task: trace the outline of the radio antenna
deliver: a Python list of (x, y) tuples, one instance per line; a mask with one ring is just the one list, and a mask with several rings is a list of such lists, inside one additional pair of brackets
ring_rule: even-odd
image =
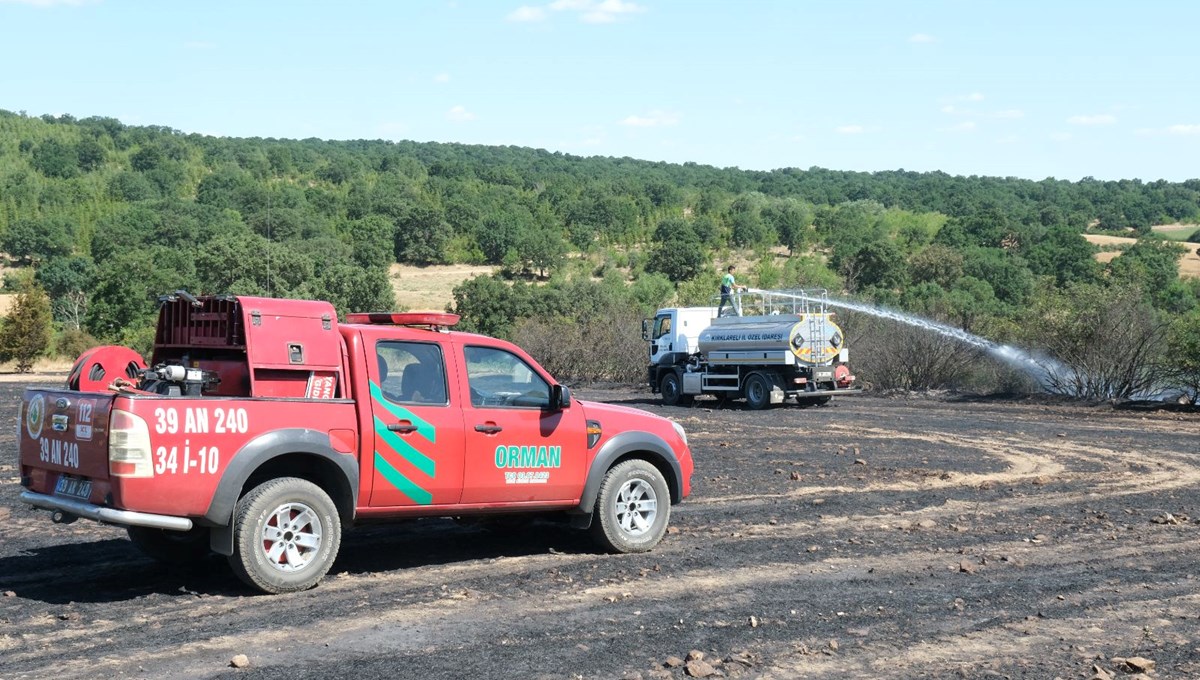
[(271, 274), (272, 227), (271, 220), (271, 191), (268, 187), (267, 200), (267, 226), (266, 269), (266, 280), (268, 297), (273, 297), (272, 291)]

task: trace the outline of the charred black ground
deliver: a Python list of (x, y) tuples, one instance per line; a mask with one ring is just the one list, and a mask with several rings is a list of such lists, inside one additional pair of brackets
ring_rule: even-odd
[[(677, 419), (688, 430), (697, 464), (692, 497), (673, 511), (671, 532), (653, 553), (629, 556), (598, 555), (586, 536), (548, 521), (504, 532), (439, 519), (359, 528), (348, 534), (330, 577), (312, 592), (260, 597), (241, 586), (218, 558), (184, 571), (166, 569), (139, 555), (120, 530), (83, 521), (64, 527), (20, 503), (12, 427), (0, 434), (0, 677), (345, 677), (680, 678), (712, 671), (732, 677), (1092, 677), (1094, 666), (1121, 673), (1123, 657), (1153, 660), (1158, 678), (1200, 675), (1200, 433), (1200, 416), (1193, 412), (987, 400), (847, 398), (819, 408), (783, 407), (755, 413), (705, 400), (689, 408), (663, 408), (636, 390), (580, 390), (582, 397), (629, 404)], [(0, 421), (14, 422), (21, 384), (4, 383)], [(250, 661), (244, 669), (228, 665), (240, 653)], [(687, 670), (692, 649), (705, 655)]]

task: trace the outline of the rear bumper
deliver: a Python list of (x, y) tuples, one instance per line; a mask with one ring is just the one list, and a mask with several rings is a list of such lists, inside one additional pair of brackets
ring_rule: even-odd
[(193, 521), (187, 518), (136, 512), (103, 507), (82, 501), (27, 491), (20, 493), (21, 500), (37, 508), (55, 511), (100, 522), (128, 526), (137, 526), (178, 531), (189, 531), (193, 526)]

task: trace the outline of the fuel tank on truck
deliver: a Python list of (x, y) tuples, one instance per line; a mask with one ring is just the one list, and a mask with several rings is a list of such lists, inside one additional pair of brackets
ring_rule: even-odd
[(828, 364), (838, 357), (844, 341), (844, 334), (832, 319), (832, 314), (812, 313), (808, 314), (775, 314), (763, 316), (719, 317), (713, 320), (711, 325), (700, 333), (698, 343), (699, 350), (712, 363), (743, 363), (758, 359), (776, 359), (772, 363), (800, 363), (808, 365)]

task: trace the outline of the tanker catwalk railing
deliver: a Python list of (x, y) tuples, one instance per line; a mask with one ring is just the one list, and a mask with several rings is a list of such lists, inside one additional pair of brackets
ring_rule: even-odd
[[(783, 314), (806, 315), (814, 314), (823, 315), (827, 313), (828, 290), (824, 289), (798, 289), (776, 290), (748, 289), (744, 292), (735, 292), (730, 294), (732, 301), (732, 313), (727, 306), (717, 317), (740, 316), (767, 316)], [(714, 295), (712, 299), (714, 308), (719, 308), (722, 295)]]

